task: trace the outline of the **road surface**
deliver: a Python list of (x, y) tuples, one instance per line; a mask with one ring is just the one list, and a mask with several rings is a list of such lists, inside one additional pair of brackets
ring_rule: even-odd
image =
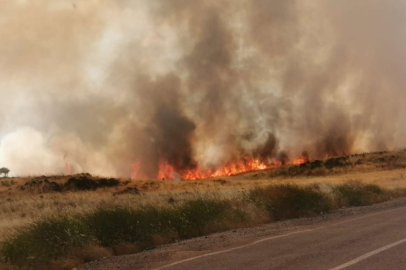
[[(188, 243), (184, 244), (183, 253), (176, 249), (171, 252), (171, 246), (166, 252), (154, 251), (144, 254), (125, 256), (119, 259), (114, 258), (94, 263), (83, 269), (154, 269), (159, 270), (163, 269), (174, 270), (186, 269), (201, 270), (206, 269), (219, 270), (229, 269), (254, 270), (259, 269), (308, 270), (338, 270), (342, 269), (357, 270), (406, 269), (406, 205), (403, 204), (377, 210), (339, 218), (306, 226), (301, 226), (275, 232), (265, 237), (260, 237), (253, 235), (251, 240), (249, 231), (245, 233), (242, 241), (236, 241), (222, 245), (216, 242), (205, 246), (204, 242), (209, 240), (203, 238), (197, 241), (203, 247), (201, 251), (196, 250), (187, 252)], [(196, 241), (190, 247), (196, 247)], [(221, 235), (211, 237), (221, 238)]]

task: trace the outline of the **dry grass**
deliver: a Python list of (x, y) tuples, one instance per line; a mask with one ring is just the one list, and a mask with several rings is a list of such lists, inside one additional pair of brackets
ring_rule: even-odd
[[(337, 168), (333, 171), (326, 171), (325, 168), (321, 168), (318, 176), (300, 176), (291, 177), (278, 175), (282, 170), (286, 170), (290, 166), (258, 172), (254, 172), (226, 178), (197, 181), (141, 181), (131, 182), (127, 179), (121, 179), (122, 185), (116, 187), (100, 189), (92, 191), (43, 192), (38, 188), (24, 185), (37, 177), (28, 177), (5, 179), (0, 182), (0, 240), (12, 233), (15, 228), (25, 225), (45, 216), (51, 216), (57, 213), (77, 213), (89, 211), (98, 207), (109, 206), (130, 206), (155, 205), (160, 206), (189, 200), (202, 195), (226, 198), (237, 197), (243, 192), (254, 187), (275, 184), (288, 183), (302, 185), (321, 183), (329, 185), (336, 185), (351, 181), (358, 181), (368, 184), (375, 184), (388, 189), (406, 188), (406, 151), (401, 151), (355, 155), (348, 158), (351, 166)], [(124, 190), (129, 187), (140, 191), (139, 195), (131, 193), (113, 196), (114, 194)], [(70, 178), (66, 176), (55, 176), (53, 181), (63, 184)]]
[[(30, 186), (26, 184), (39, 177), (26, 177), (3, 179), (0, 183), (0, 241), (8, 237), (21, 227), (44, 218), (64, 214), (69, 216), (86, 213), (102, 208), (110, 207), (140, 208), (147, 205), (158, 207), (166, 207), (170, 205), (180, 205), (185, 202), (199, 198), (208, 198), (225, 200), (239, 198), (243, 198), (249, 190), (271, 184), (294, 184), (299, 186), (316, 184), (327, 193), (333, 193), (333, 186), (353, 181), (368, 184), (373, 184), (386, 189), (393, 190), (406, 188), (406, 151), (397, 151), (356, 155), (349, 157), (347, 161), (348, 165), (329, 168), (322, 166), (314, 170), (302, 169), (299, 174), (292, 176), (285, 173), (293, 166), (289, 166), (258, 172), (252, 172), (227, 178), (211, 179), (199, 181), (131, 181), (122, 178), (119, 186), (87, 191), (67, 190), (60, 192), (45, 190), (39, 185)], [(115, 246), (114, 250), (97, 247), (92, 248), (94, 254), (89, 254), (79, 260), (84, 261), (90, 260), (98, 254), (125, 254), (137, 252), (139, 247), (129, 244)], [(240, 225), (245, 226), (262, 223), (268, 221), (260, 210), (254, 209), (252, 205), (246, 205), (249, 209), (244, 209), (251, 213), (253, 218), (250, 224)], [(66, 176), (56, 176), (51, 180), (62, 185), (70, 178)], [(73, 261), (54, 262), (60, 264), (75, 265)], [(165, 239), (155, 239), (156, 243), (165, 242)]]
[[(350, 182), (346, 184), (324, 188), (319, 185), (301, 186), (291, 184), (271, 185), (263, 187), (257, 187), (239, 196), (227, 199), (216, 196), (202, 196), (179, 203), (174, 202), (159, 206), (157, 204), (141, 206), (106, 206), (97, 208), (91, 211), (72, 214), (62, 214), (40, 219), (20, 229), (0, 244), (0, 253), (5, 262), (31, 269), (66, 269), (60, 262), (69, 262), (69, 267), (100, 257), (137, 252), (164, 244), (221, 231), (243, 227), (249, 227), (257, 224), (294, 218), (311, 217), (343, 207), (367, 205), (384, 201), (393, 196), (404, 195), (383, 189), (375, 185), (367, 185), (357, 182)], [(54, 268), (59, 264), (61, 268)]]
[(406, 150), (401, 151), (372, 153), (355, 155), (348, 157), (348, 166), (339, 166), (329, 170), (323, 166), (315, 169), (311, 174), (304, 170), (303, 175), (291, 176), (287, 176), (281, 175), (281, 171), (289, 170), (290, 166), (265, 171), (248, 173), (243, 175), (235, 176), (227, 179), (230, 181), (235, 180), (239, 181), (256, 180), (259, 185), (272, 183), (276, 184), (281, 183), (292, 183), (300, 185), (304, 185), (317, 183), (321, 183), (333, 185), (341, 184), (350, 181), (360, 181), (369, 184), (376, 184), (386, 189), (406, 188)]

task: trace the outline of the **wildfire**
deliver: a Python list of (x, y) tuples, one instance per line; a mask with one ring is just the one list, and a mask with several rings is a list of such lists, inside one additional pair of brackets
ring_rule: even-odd
[(307, 152), (308, 151), (304, 151), (302, 154), (302, 156), (293, 160), (292, 164), (294, 165), (298, 165), (303, 164), (309, 162), (309, 156)]
[[(170, 180), (174, 179), (193, 180), (197, 180), (216, 177), (231, 176), (246, 172), (275, 168), (283, 165), (282, 161), (275, 160), (269, 163), (253, 158), (244, 157), (241, 161), (231, 162), (223, 166), (216, 169), (203, 169), (200, 167), (193, 169), (178, 171), (170, 164), (166, 161), (162, 159), (159, 163), (158, 173), (155, 179)], [(141, 167), (141, 160), (138, 160), (132, 164), (132, 179), (142, 179), (138, 173)], [(307, 154), (303, 154), (302, 156), (293, 160), (291, 164), (296, 165), (304, 164), (310, 160)]]
[(307, 162), (309, 162), (307, 161), (309, 160), (304, 157), (300, 157), (295, 159), (294, 159), (292, 163), (294, 165), (298, 165), (303, 164)]
[[(243, 158), (241, 161), (228, 163), (226, 165), (216, 169), (210, 169), (204, 170), (199, 167), (192, 169), (188, 170), (184, 170), (180, 172), (176, 171), (173, 166), (172, 166), (162, 159), (159, 164), (159, 171), (156, 179), (173, 179), (178, 178), (186, 180), (197, 180), (215, 177), (229, 176), (251, 171), (268, 169), (278, 167), (283, 164), (279, 161), (275, 161), (271, 163), (266, 163), (254, 158)], [(132, 178), (136, 179), (140, 166), (140, 162), (138, 161), (132, 165), (133, 169)]]

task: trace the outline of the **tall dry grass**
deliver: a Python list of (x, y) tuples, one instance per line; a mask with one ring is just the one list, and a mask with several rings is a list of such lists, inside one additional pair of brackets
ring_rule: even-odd
[(291, 184), (273, 185), (254, 188), (234, 197), (224, 196), (214, 193), (204, 195), (197, 193), (189, 199), (176, 202), (174, 198), (170, 196), (171, 200), (161, 204), (154, 202), (150, 204), (145, 202), (135, 205), (100, 205), (93, 209), (86, 211), (55, 214), (51, 216), (41, 218), (16, 230), (13, 234), (5, 238), (0, 245), (0, 253), (5, 263), (32, 269), (68, 269), (56, 263), (62, 260), (74, 261), (79, 264), (87, 261), (91, 256), (84, 257), (82, 250), (90, 248), (102, 251), (103, 256), (109, 255), (121, 255), (123, 247), (132, 247), (131, 252), (136, 252), (162, 244), (204, 235), (233, 228), (246, 227), (267, 222), (295, 218), (310, 217), (329, 212), (341, 207), (368, 205), (387, 200), (391, 197), (400, 195), (404, 196), (406, 192), (398, 193), (383, 189), (375, 185), (365, 185), (359, 182), (350, 182), (336, 186), (322, 186), (318, 185), (302, 186)]
[[(229, 203), (233, 209), (239, 209), (241, 216), (245, 213), (248, 219), (239, 221), (228, 219), (204, 229), (205, 233), (237, 227), (247, 227), (275, 220), (311, 215), (331, 210), (341, 206), (370, 204), (385, 200), (392, 196), (402, 196), (406, 187), (405, 151), (392, 153), (386, 152), (351, 156), (344, 161), (348, 165), (342, 166), (334, 160), (309, 171), (308, 164), (299, 169), (288, 166), (271, 170), (249, 173), (226, 178), (197, 181), (143, 181), (129, 182), (123, 178), (119, 186), (87, 191), (70, 190), (61, 192), (46, 191), (40, 186), (27, 186), (26, 183), (39, 177), (27, 177), (0, 180), (0, 242), (14, 235), (18, 235), (22, 228), (28, 228), (33, 224), (47, 220), (58, 220), (61, 216), (76, 219), (104, 209), (142, 209), (146, 208), (163, 209), (179, 209), (189, 202), (201, 199)], [(172, 230), (172, 234), (154, 234), (148, 245), (137, 243), (121, 243), (108, 246), (100, 245), (102, 239), (92, 234), (92, 241), (85, 241), (81, 247), (69, 248), (70, 257), (53, 259), (46, 265), (55, 266), (58, 270), (62, 264), (70, 266), (100, 257), (137, 252), (149, 245), (157, 245), (184, 238)], [(55, 181), (62, 185), (68, 181), (69, 177), (55, 177)], [(291, 211), (293, 205), (300, 205), (301, 212)], [(294, 177), (283, 173), (288, 170), (296, 170)]]

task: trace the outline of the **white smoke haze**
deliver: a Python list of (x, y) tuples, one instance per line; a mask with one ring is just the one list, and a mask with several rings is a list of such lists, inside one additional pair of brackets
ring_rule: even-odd
[(251, 154), (276, 159), (282, 152), (293, 158), (308, 150), (311, 158), (321, 158), (357, 152), (402, 148), (406, 146), (405, 93), (406, 77), (406, 33), (402, 30), (406, 19), (406, 6), (401, 0), (385, 1), (344, 1), (226, 0), (191, 1), (187, 0), (101, 0), (40, 0), (36, 1), (0, 1), (0, 153), (0, 166), (10, 167), (12, 175), (64, 174), (67, 160), (75, 173), (84, 172), (108, 176), (130, 177), (133, 163), (142, 158), (141, 176), (152, 178), (156, 176), (159, 160), (164, 159), (179, 171), (197, 167), (212, 168)]
[(15, 174), (27, 174), (27, 168), (29, 168), (29, 173), (34, 175), (43, 174), (50, 174), (58, 172), (63, 175), (64, 171), (64, 167), (63, 158), (49, 148), (48, 147), (46, 140), (41, 133), (30, 128), (21, 128), (2, 137), (0, 148), (0, 161), (3, 165), (13, 169)]

